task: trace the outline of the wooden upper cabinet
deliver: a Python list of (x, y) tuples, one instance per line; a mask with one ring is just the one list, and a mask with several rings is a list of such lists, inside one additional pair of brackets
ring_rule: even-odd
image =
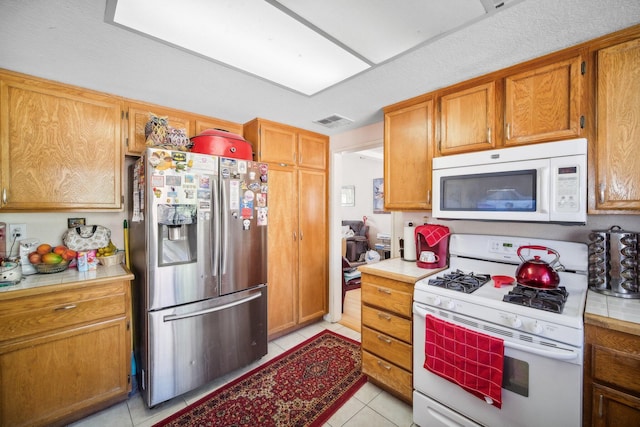
[(595, 95), (596, 107), (595, 158), (592, 162), (595, 172), (595, 184), (589, 193), (595, 195), (590, 201), (590, 207), (599, 210), (640, 210), (640, 41), (640, 37), (600, 49), (596, 53), (596, 76)]
[(204, 131), (210, 129), (216, 129), (225, 131), (236, 134), (242, 136), (243, 134), (243, 125), (223, 120), (217, 119), (195, 119), (195, 131), (193, 136), (201, 134)]
[(67, 211), (90, 210), (117, 210), (121, 208), (122, 196), (121, 184), (122, 164), (121, 137), (121, 99), (96, 92), (11, 72), (0, 70), (0, 186), (1, 190), (0, 207), (3, 211)]
[(293, 127), (257, 118), (244, 125), (244, 137), (253, 144), (254, 150), (257, 154), (257, 161), (280, 164), (284, 166), (297, 166), (325, 170), (328, 166), (328, 156), (329, 138), (324, 135), (318, 134)]
[(385, 209), (392, 210), (431, 209), (431, 184), (433, 143), (433, 100), (429, 99), (407, 105), (403, 104), (385, 110), (384, 135), (384, 176), (385, 180), (384, 203)]
[(498, 116), (497, 111), (498, 103), (496, 97), (496, 80), (468, 88), (444, 93), (439, 97), (439, 132), (438, 155), (444, 155), (495, 148), (497, 139), (496, 126)]
[(319, 135), (307, 132), (300, 131), (298, 134), (298, 165), (302, 167), (324, 170), (328, 169), (328, 149), (329, 145), (327, 136)]
[(174, 128), (180, 129), (184, 129), (189, 138), (195, 135), (191, 117), (186, 113), (149, 104), (128, 102), (126, 108), (128, 120), (126, 152), (127, 155), (140, 155), (146, 148), (145, 126), (149, 120), (151, 113), (159, 117), (166, 117), (168, 121), (168, 125)]
[(574, 57), (532, 69), (505, 77), (505, 121), (504, 138), (506, 146), (538, 142), (576, 138), (581, 136), (581, 106), (583, 81), (582, 68), (582, 57), (579, 55)]
[(129, 125), (125, 127), (126, 155), (139, 156), (146, 148), (145, 126), (149, 120), (151, 113), (159, 117), (166, 117), (170, 127), (185, 130), (187, 137), (192, 137), (199, 134), (208, 129), (217, 129), (240, 135), (242, 135), (242, 125), (232, 122), (220, 119), (198, 115), (179, 110), (172, 109), (160, 106), (133, 101), (127, 101), (125, 107)]

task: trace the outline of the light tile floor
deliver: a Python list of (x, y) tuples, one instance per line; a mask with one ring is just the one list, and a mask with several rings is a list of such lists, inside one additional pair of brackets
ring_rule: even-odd
[[(151, 426), (195, 401), (246, 372), (262, 364), (323, 330), (328, 329), (358, 341), (362, 338), (360, 333), (337, 323), (334, 324), (322, 321), (269, 342), (267, 355), (253, 364), (222, 377), (202, 387), (166, 402), (152, 409), (147, 408), (138, 392), (126, 401), (99, 412), (72, 424), (73, 427), (142, 427)], [(412, 410), (410, 406), (370, 383), (367, 383), (326, 422), (325, 427), (408, 427), (415, 426), (412, 422)]]

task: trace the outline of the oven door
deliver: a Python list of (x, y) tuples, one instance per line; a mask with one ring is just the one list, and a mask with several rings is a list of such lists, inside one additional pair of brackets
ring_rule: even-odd
[[(581, 426), (582, 405), (582, 350), (561, 344), (554, 346), (531, 343), (523, 340), (511, 330), (456, 313), (449, 312), (414, 302), (414, 339), (413, 344), (414, 374), (413, 418), (416, 424), (422, 427), (472, 425), (501, 426)], [(469, 393), (459, 386), (425, 369), (425, 318), (427, 314), (472, 330), (504, 340), (504, 372), (501, 410)]]

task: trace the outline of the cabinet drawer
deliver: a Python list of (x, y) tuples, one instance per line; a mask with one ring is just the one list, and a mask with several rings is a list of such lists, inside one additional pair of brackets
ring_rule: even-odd
[(633, 393), (640, 393), (640, 357), (596, 345), (593, 346), (592, 366), (593, 372), (592, 376), (595, 381), (607, 384), (615, 384), (615, 388), (620, 388)]
[(380, 358), (364, 350), (362, 352), (362, 370), (364, 374), (389, 388), (393, 392), (408, 402), (412, 402), (412, 394), (413, 390), (411, 373)]
[(412, 343), (412, 324), (411, 320), (405, 319), (383, 310), (382, 310), (364, 305), (362, 307), (362, 325), (381, 332), (408, 343)]
[(382, 285), (369, 283), (363, 281), (361, 288), (362, 302), (366, 304), (382, 308), (402, 316), (410, 318), (412, 314), (412, 303), (413, 297), (412, 293), (404, 292)]
[(57, 292), (50, 292), (42, 295), (19, 298), (0, 302), (0, 335), (3, 341), (55, 330), (66, 327), (125, 314), (127, 305), (127, 296), (126, 287), (129, 282), (118, 282), (105, 285), (89, 286), (84, 288)]
[(412, 373), (412, 346), (404, 342), (398, 340), (388, 335), (378, 332), (363, 326), (361, 340), (362, 348), (395, 364), (405, 369)]

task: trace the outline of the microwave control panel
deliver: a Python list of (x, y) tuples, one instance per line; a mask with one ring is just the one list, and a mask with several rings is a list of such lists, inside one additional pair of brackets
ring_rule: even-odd
[(579, 167), (577, 164), (572, 166), (561, 166), (554, 169), (554, 191), (555, 211), (560, 212), (577, 212), (580, 207), (580, 190)]

